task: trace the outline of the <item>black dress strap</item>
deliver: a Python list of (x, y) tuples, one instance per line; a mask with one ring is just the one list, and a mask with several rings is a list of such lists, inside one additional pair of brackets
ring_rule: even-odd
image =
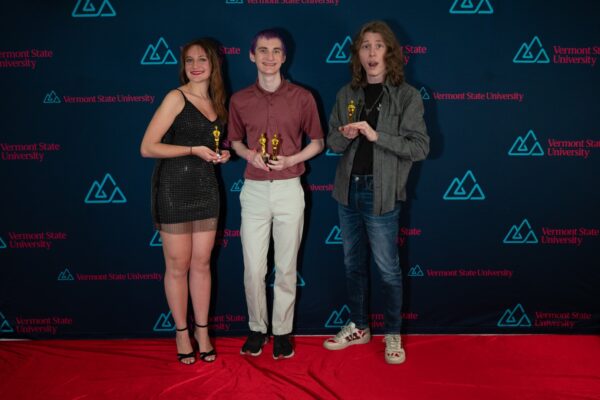
[(186, 96), (185, 94), (181, 89), (177, 88), (175, 89), (181, 93), (183, 97), (186, 102), (189, 101)]

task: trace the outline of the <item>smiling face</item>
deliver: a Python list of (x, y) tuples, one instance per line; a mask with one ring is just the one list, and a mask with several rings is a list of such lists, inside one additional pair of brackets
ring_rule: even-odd
[(363, 37), (362, 43), (360, 44), (359, 55), (360, 62), (366, 73), (367, 83), (380, 83), (384, 82), (386, 74), (386, 66), (385, 59), (387, 48), (380, 33), (366, 32)]
[(212, 68), (208, 57), (205, 50), (201, 46), (195, 45), (189, 48), (184, 59), (185, 67), (185, 73), (190, 82), (198, 83), (210, 79)]
[(250, 52), (250, 60), (256, 64), (259, 74), (265, 75), (279, 75), (282, 64), (285, 62), (286, 58), (282, 42), (279, 38), (272, 38), (268, 39), (260, 36), (257, 40), (254, 53)]

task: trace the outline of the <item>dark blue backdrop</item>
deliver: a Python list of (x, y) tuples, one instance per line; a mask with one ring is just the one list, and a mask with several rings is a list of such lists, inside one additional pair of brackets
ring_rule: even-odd
[[(149, 183), (154, 161), (141, 159), (138, 147), (147, 124), (164, 95), (177, 84), (179, 47), (195, 37), (210, 36), (221, 42), (229, 93), (253, 83), (257, 72), (247, 56), (249, 42), (254, 32), (269, 27), (283, 28), (290, 38), (286, 77), (314, 91), (324, 127), (338, 90), (348, 79), (349, 38), (368, 20), (385, 19), (405, 46), (407, 81), (422, 92), (431, 142), (430, 159), (415, 166), (409, 184), (409, 198), (401, 219), (402, 232), (398, 239), (405, 276), (405, 331), (409, 333), (597, 333), (600, 329), (599, 188), (600, 135), (597, 122), (599, 81), (596, 62), (600, 54), (600, 7), (596, 2), (464, 0), (424, 1), (268, 1), (200, 1), (158, 2), (106, 0), (76, 0), (59, 2), (23, 1), (4, 5), (0, 39), (0, 79), (3, 90), (0, 126), (2, 200), (0, 227), (0, 338), (96, 337), (138, 337), (171, 335), (174, 328), (163, 294), (163, 253), (149, 214)], [(337, 157), (324, 153), (311, 161), (305, 179), (307, 203), (305, 239), (301, 250), (295, 331), (302, 334), (335, 332), (348, 318), (336, 205), (330, 196)], [(211, 324), (218, 335), (241, 335), (247, 330), (239, 233), (239, 190), (243, 182), (244, 161), (236, 160), (221, 169), (225, 210), (213, 259), (215, 286)], [(373, 270), (371, 318), (376, 331), (383, 325), (378, 276)]]

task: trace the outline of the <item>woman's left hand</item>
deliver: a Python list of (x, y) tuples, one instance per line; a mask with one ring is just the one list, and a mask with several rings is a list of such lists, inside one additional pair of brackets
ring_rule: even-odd
[(377, 141), (378, 137), (378, 135), (376, 131), (365, 121), (358, 121), (360, 122), (356, 122), (348, 124), (347, 126), (356, 129), (370, 141), (373, 142)]

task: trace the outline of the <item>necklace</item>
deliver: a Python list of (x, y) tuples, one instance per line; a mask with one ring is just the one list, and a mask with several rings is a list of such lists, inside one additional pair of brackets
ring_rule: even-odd
[(365, 102), (365, 113), (367, 117), (368, 117), (375, 107), (377, 107), (377, 111), (380, 111), (381, 107), (381, 105), (380, 101), (383, 95), (383, 87), (379, 95), (376, 99), (372, 104), (371, 107), (367, 107)]

